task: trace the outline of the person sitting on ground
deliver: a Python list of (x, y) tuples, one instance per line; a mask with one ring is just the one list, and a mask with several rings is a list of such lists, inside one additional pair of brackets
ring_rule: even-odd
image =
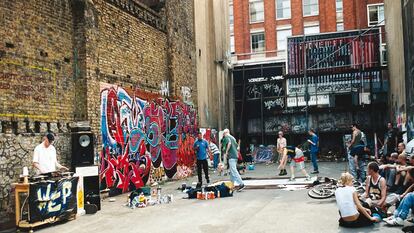
[(283, 154), (287, 154), (288, 160), (289, 162), (290, 160), (290, 167), (291, 177), (288, 181), (294, 181), (295, 179), (295, 167), (298, 167), (299, 169), (303, 174), (306, 178), (307, 182), (308, 181), (310, 180), (310, 176), (308, 174), (305, 169), (305, 165), (304, 160), (305, 159), (303, 151), (298, 147), (290, 146), (288, 146), (284, 148), (284, 150)]
[(384, 219), (385, 222), (390, 226), (404, 226), (413, 225), (413, 223), (406, 220), (409, 216), (410, 209), (414, 209), (414, 193), (411, 192), (406, 195), (402, 200), (399, 206), (391, 217)]
[(364, 195), (360, 198), (364, 201), (371, 207), (379, 207), (383, 209), (385, 209), (385, 204), (387, 193), (386, 186), (386, 182), (385, 178), (381, 177), (379, 173), (379, 167), (377, 163), (375, 162), (369, 162), (367, 170), (369, 175), (366, 180), (366, 189)]
[(339, 225), (343, 227), (348, 227), (352, 228), (368, 226), (374, 223), (380, 221), (376, 218), (373, 218), (369, 209), (363, 207), (360, 202), (358, 198), (357, 192), (353, 184), (353, 176), (347, 172), (341, 174), (340, 183), (344, 186), (338, 188), (335, 192), (336, 201), (340, 214)]
[(392, 153), (388, 158), (386, 163), (381, 165), (380, 166), (380, 175), (384, 177), (386, 179), (387, 183), (387, 190), (392, 191), (396, 190), (395, 189), (394, 185), (395, 181), (396, 171), (396, 163), (398, 159), (398, 153)]
[(396, 169), (396, 174), (395, 183), (394, 183), (397, 187), (401, 187), (399, 186), (403, 185), (403, 180), (404, 182), (407, 173), (406, 169), (407, 165), (407, 159), (405, 153), (403, 153), (398, 156), (398, 157)]
[[(388, 169), (388, 174), (387, 181), (388, 191), (393, 192), (402, 193), (408, 187), (402, 187), (407, 185), (408, 180), (405, 179), (406, 177), (408, 165), (407, 164), (407, 158), (405, 153), (404, 150), (398, 150), (401, 152), (398, 156), (395, 164), (382, 165), (381, 168), (386, 169), (384, 168)], [(396, 153), (394, 153), (390, 156), (395, 157)], [(398, 149), (402, 148), (400, 144)]]

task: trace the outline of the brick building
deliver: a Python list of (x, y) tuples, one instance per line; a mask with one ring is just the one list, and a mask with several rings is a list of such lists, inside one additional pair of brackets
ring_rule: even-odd
[[(380, 44), (378, 48), (381, 64), (376, 67), (376, 73), (365, 74), (360, 70), (352, 70), (360, 76), (368, 75), (370, 80), (381, 80), (379, 94), (369, 94), (374, 99), (384, 99), (383, 95), (387, 85), (385, 72), (381, 71), (386, 67), (384, 25), (384, 8), (382, 0), (233, 0), (230, 4), (230, 16), (231, 48), (233, 69), (235, 121), (234, 126), (239, 137), (248, 144), (275, 144), (277, 130), (284, 130), (288, 135), (288, 140), (293, 144), (303, 143), (307, 127), (313, 127), (321, 132), (321, 146), (327, 148), (326, 152), (330, 150), (339, 150), (338, 145), (342, 145), (342, 137), (349, 129), (336, 120), (338, 115), (347, 116), (344, 122), (365, 121), (362, 117), (367, 109), (367, 101), (363, 103), (363, 87), (356, 91), (351, 88), (340, 96), (332, 91), (324, 96), (326, 103), (318, 102), (311, 104), (316, 106), (298, 108), (303, 101), (303, 93), (293, 92), (295, 80), (302, 77), (289, 75), (287, 64), (288, 58), (288, 38), (317, 35), (334, 38), (333, 32), (343, 36), (342, 32), (356, 35), (371, 27), (379, 28), (377, 32)], [(341, 76), (342, 72), (334, 71), (335, 75)], [(314, 96), (310, 97), (319, 100), (322, 96)], [(372, 125), (363, 125), (367, 128), (373, 128)], [(354, 96), (352, 92), (358, 92), (358, 96)], [(351, 102), (349, 106), (344, 105), (345, 102)], [(372, 130), (368, 134), (374, 135)]]
[[(137, 142), (152, 140), (151, 152), (156, 151), (151, 159), (158, 167), (166, 155), (158, 151), (161, 143), (153, 138), (158, 138), (174, 156), (168, 158), (168, 166), (164, 167), (170, 176), (175, 175), (179, 166), (175, 152), (180, 146), (185, 145), (184, 138), (189, 139), (197, 126), (197, 91), (194, 20), (194, 2), (189, 0), (171, 0), (167, 1), (151, 0), (68, 0), (22, 1), (6, 0), (0, 2), (0, 67), (0, 230), (8, 226), (9, 220), (14, 220), (11, 194), (11, 183), (16, 181), (25, 165), (33, 173), (31, 165), (33, 148), (40, 143), (45, 132), (52, 131), (57, 134), (56, 146), (59, 159), (64, 165), (70, 163), (71, 149), (70, 127), (74, 122), (87, 121), (96, 135), (95, 152), (99, 157), (104, 170), (110, 155), (116, 160), (119, 154), (101, 154), (102, 148), (108, 147), (108, 152), (114, 144), (104, 144), (109, 140), (113, 140), (113, 130), (105, 131), (110, 124), (122, 118), (122, 123), (117, 123), (118, 133), (124, 134), (123, 142), (116, 141), (116, 145), (133, 143), (132, 130), (141, 130), (143, 136)], [(108, 187), (118, 188), (119, 176), (101, 171), (102, 182)], [(153, 122), (147, 122), (148, 117), (142, 114), (151, 115), (152, 119), (168, 119), (167, 127), (162, 127)], [(192, 94), (183, 96), (183, 89)], [(121, 191), (128, 191), (128, 187), (121, 187)], [(151, 133), (146, 124), (151, 124)]]

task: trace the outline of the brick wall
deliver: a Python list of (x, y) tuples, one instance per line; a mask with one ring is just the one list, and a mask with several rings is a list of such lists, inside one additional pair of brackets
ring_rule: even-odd
[(26, 119), (30, 121), (56, 122), (61, 121), (68, 122), (73, 119), (74, 105), (74, 87), (72, 67), (73, 57), (72, 34), (72, 19), (71, 8), (67, 1), (55, 0), (46, 0), (41, 4), (35, 4), (39, 1), (32, 0), (26, 1), (12, 1), (6, 0), (0, 2), (0, 25), (2, 29), (0, 33), (0, 52), (1, 56), (0, 65), (1, 69), (0, 76), (0, 120), (9, 120), (13, 118)]
[(158, 1), (150, 1), (151, 9), (137, 0), (67, 0), (21, 1), (5, 0), (0, 2), (0, 68), (0, 166), (0, 230), (7, 225), (2, 223), (14, 219), (5, 217), (6, 210), (10, 215), (10, 183), (16, 180), (23, 166), (30, 166), (33, 148), (41, 141), (41, 136), (48, 130), (58, 133), (57, 150), (62, 162), (68, 163), (71, 156), (69, 126), (74, 121), (89, 121), (98, 141), (96, 149), (97, 154), (101, 146), (100, 127), (100, 83), (109, 83), (129, 88), (144, 90), (150, 93), (159, 93), (166, 88), (162, 83), (169, 83), (168, 95), (172, 98), (179, 96), (182, 86), (189, 87), (192, 92), (192, 102), (197, 105), (196, 82), (196, 70), (194, 56), (194, 21), (193, 4), (191, 0), (181, 0), (167, 1), (167, 5), (153, 6)]

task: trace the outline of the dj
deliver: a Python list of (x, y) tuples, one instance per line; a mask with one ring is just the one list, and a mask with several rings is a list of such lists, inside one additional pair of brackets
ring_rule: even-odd
[(54, 146), (52, 145), (54, 140), (54, 136), (52, 133), (48, 133), (44, 138), (43, 142), (37, 146), (36, 147), (34, 151), (33, 160), (33, 165), (36, 169), (36, 173), (39, 174), (47, 173), (56, 171), (57, 169), (60, 170), (64, 170), (68, 171), (69, 169), (62, 165), (58, 163), (56, 154), (56, 150)]

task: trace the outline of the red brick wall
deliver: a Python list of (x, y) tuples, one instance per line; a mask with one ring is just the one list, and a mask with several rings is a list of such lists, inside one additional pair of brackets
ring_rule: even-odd
[[(266, 51), (270, 51), (277, 50), (277, 42), (276, 27), (282, 25), (292, 25), (292, 35), (302, 35), (304, 31), (303, 26), (305, 22), (312, 22), (319, 21), (320, 27), (320, 32), (332, 32), (336, 31), (336, 11), (335, 0), (319, 0), (319, 16), (303, 17), (302, 0), (291, 0), (291, 19), (276, 20), (276, 15), (275, 0), (264, 0), (265, 18), (265, 22), (261, 23), (250, 24), (249, 19), (249, 0), (233, 0), (234, 14), (234, 24), (235, 46), (236, 54), (250, 53), (250, 30), (253, 29), (263, 28), (265, 31), (266, 47)], [(344, 30), (350, 30), (368, 27), (367, 16), (367, 4), (383, 3), (383, 0), (343, 0)], [(249, 59), (251, 56), (238, 56), (238, 60), (245, 59)], [(266, 54), (269, 56), (275, 56), (275, 52)]]
[[(275, 1), (273, 0), (266, 0), (268, 1), (264, 1), (265, 17), (265, 22), (264, 26), (265, 30), (266, 48), (266, 51), (273, 51), (277, 49), (276, 26), (276, 20)], [(267, 53), (265, 57), (269, 57), (276, 56), (276, 53)]]

